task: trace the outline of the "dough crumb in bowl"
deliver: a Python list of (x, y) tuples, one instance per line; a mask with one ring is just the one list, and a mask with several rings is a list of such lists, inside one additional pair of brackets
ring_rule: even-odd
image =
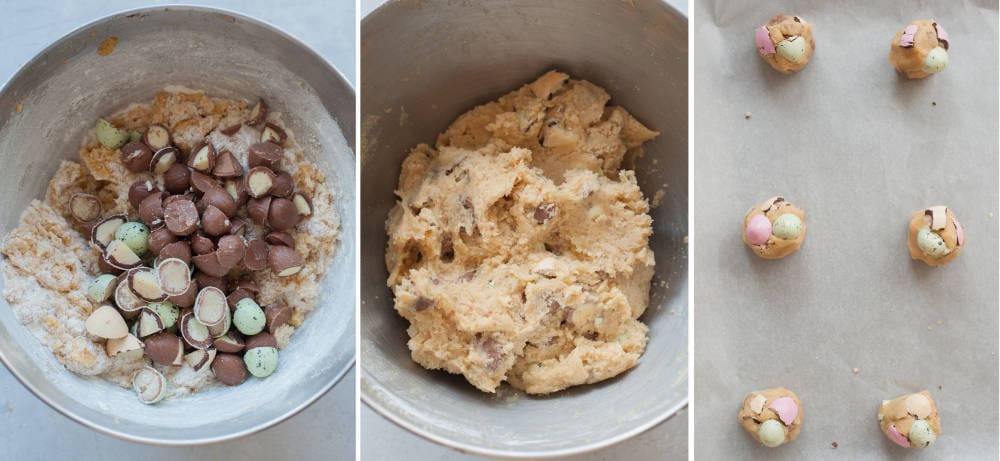
[(552, 70), (519, 89), (461, 115), (437, 140), (436, 146), (417, 145), (403, 162), (397, 193), (399, 198), (385, 225), (389, 237), (386, 260), (396, 311), (410, 322), (408, 343), (413, 360), (425, 367), (460, 374), (481, 391), (493, 393), (503, 381), (530, 394), (543, 394), (611, 378), (633, 367), (645, 349), (648, 328), (638, 320), (648, 305), (654, 258), (648, 242), (652, 229), (648, 203), (637, 184), (634, 171), (622, 168), (623, 161), (639, 154), (642, 144), (658, 135), (618, 106), (606, 106), (611, 97), (600, 87)]
[[(108, 267), (102, 267), (100, 248), (92, 242), (90, 229), (95, 223), (79, 223), (70, 209), (71, 199), (78, 194), (90, 194), (99, 200), (104, 218), (121, 213), (138, 222), (141, 215), (129, 199), (130, 190), (137, 182), (148, 181), (157, 189), (166, 191), (163, 173), (132, 172), (123, 161), (122, 149), (106, 147), (91, 130), (82, 142), (79, 161), (63, 161), (49, 183), (44, 200), (34, 200), (23, 213), (18, 226), (5, 237), (0, 248), (5, 288), (4, 295), (17, 318), (71, 371), (80, 375), (97, 376), (124, 387), (131, 386), (133, 374), (151, 363), (142, 353), (108, 354), (104, 339), (93, 335), (84, 324), (98, 305), (88, 298), (88, 285)], [(279, 112), (266, 112), (266, 117), (253, 124), (253, 105), (239, 100), (212, 97), (201, 91), (171, 85), (156, 94), (152, 101), (132, 104), (107, 118), (114, 128), (131, 132), (133, 142), (151, 143), (143, 136), (151, 125), (160, 125), (169, 130), (170, 144), (179, 148), (181, 156), (193, 155), (192, 147), (208, 141), (219, 152), (230, 151), (244, 173), (249, 169), (248, 147), (262, 139), (262, 130), (271, 125), (283, 134), (280, 152), (281, 169), (291, 175), (293, 191), (308, 198), (312, 213), (286, 231), (304, 264), (298, 272), (281, 278), (269, 270), (244, 271), (237, 268), (229, 273), (227, 294), (234, 289), (238, 276), (256, 283), (256, 300), (261, 306), (281, 304), (293, 307), (286, 324), (273, 328), (278, 348), (283, 349), (319, 301), (319, 285), (338, 245), (340, 224), (332, 193), (322, 170), (300, 146)], [(177, 366), (153, 365), (169, 382), (168, 398), (188, 395), (218, 384), (210, 366), (185, 362)], [(245, 238), (264, 238), (269, 228), (253, 224), (241, 206), (233, 219), (247, 222)], [(143, 264), (153, 265), (157, 255), (149, 254)], [(196, 198), (198, 191), (189, 189), (184, 192)]]

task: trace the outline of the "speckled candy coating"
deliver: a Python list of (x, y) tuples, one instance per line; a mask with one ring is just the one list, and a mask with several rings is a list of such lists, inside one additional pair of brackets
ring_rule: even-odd
[(804, 212), (782, 197), (773, 197), (750, 208), (744, 216), (742, 233), (744, 243), (757, 255), (766, 259), (780, 259), (798, 250), (804, 240), (806, 228)]
[(798, 71), (807, 65), (813, 54), (815, 47), (815, 43), (812, 31), (812, 25), (800, 17), (784, 14), (778, 14), (764, 25), (754, 30), (754, 40), (759, 56), (774, 69), (785, 74), (790, 74)]
[(778, 387), (751, 392), (745, 397), (738, 416), (739, 424), (756, 440), (765, 446), (773, 448), (793, 441), (799, 434), (803, 425), (804, 417), (798, 397), (790, 390)]
[(911, 215), (908, 227), (907, 245), (912, 258), (920, 260), (932, 266), (939, 266), (947, 264), (958, 256), (967, 244), (967, 237), (963, 227), (957, 220), (952, 210), (946, 206), (938, 205), (916, 211)]
[(885, 400), (879, 405), (877, 417), (880, 428), (885, 436), (895, 444), (905, 448), (925, 448), (933, 444), (941, 433), (940, 416), (933, 399), (928, 391), (922, 391), (904, 395), (891, 400)]

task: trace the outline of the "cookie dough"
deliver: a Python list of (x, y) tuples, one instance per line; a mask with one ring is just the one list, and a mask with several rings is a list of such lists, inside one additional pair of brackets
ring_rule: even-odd
[(905, 448), (925, 448), (933, 444), (941, 433), (940, 418), (935, 402), (927, 390), (916, 393), (904, 395), (892, 400), (886, 400), (879, 406), (877, 418), (883, 434), (891, 441)]
[(944, 206), (934, 206), (913, 212), (909, 221), (907, 245), (912, 259), (920, 260), (932, 266), (940, 266), (948, 263), (957, 257), (961, 252), (966, 243), (965, 231), (950, 209)]
[(636, 182), (635, 172), (621, 167), (624, 158), (638, 153), (643, 143), (657, 136), (620, 107), (606, 105), (611, 97), (601, 88), (559, 72), (549, 72), (517, 90), (463, 114), (438, 138), (436, 147), (417, 145), (403, 162), (397, 193), (400, 198), (387, 219), (386, 263), (396, 311), (410, 322), (408, 343), (414, 361), (425, 367), (462, 375), (479, 390), (492, 393), (504, 381), (530, 394), (542, 394), (611, 378), (633, 367), (645, 349), (647, 327), (637, 319), (647, 307), (654, 260), (648, 241), (652, 230), (648, 204)]
[(901, 73), (910, 79), (924, 78), (930, 75), (944, 70), (948, 63), (949, 36), (942, 26), (933, 20), (919, 20), (911, 23), (897, 33), (892, 39), (889, 57), (890, 63)]
[(781, 73), (790, 74), (804, 68), (811, 58), (815, 48), (815, 44), (812, 31), (812, 25), (800, 17), (783, 14), (777, 14), (766, 24), (761, 26), (755, 30), (755, 42), (759, 56), (773, 68)]
[(766, 259), (780, 259), (798, 250), (804, 241), (806, 228), (804, 211), (796, 207), (790, 202), (781, 197), (773, 197), (762, 203), (755, 205), (747, 211), (744, 217), (742, 234), (744, 243), (759, 256)]
[(754, 439), (766, 446), (773, 448), (793, 441), (800, 433), (804, 417), (801, 403), (795, 393), (787, 389), (779, 387), (748, 393), (738, 414), (738, 419), (741, 426), (749, 432)]

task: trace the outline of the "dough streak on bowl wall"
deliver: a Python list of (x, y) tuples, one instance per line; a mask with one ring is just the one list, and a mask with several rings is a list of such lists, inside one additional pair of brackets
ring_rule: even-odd
[(611, 97), (602, 88), (553, 70), (495, 101), (475, 108), (459, 117), (437, 140), (436, 147), (418, 144), (404, 161), (397, 191), (399, 198), (386, 223), (389, 240), (385, 258), (397, 312), (409, 321), (411, 357), (424, 367), (460, 374), (481, 391), (494, 392), (504, 381), (530, 394), (543, 394), (611, 378), (635, 366), (647, 343), (647, 327), (638, 320), (648, 305), (654, 258), (648, 243), (652, 230), (649, 206), (637, 184), (635, 172), (621, 166), (641, 154), (642, 144), (658, 135), (631, 116), (623, 107), (606, 106)]
[[(128, 202), (128, 189), (139, 179), (162, 180), (157, 176), (133, 173), (124, 168), (119, 150), (101, 147), (92, 130), (82, 142), (79, 161), (64, 161), (50, 182), (43, 200), (33, 200), (22, 215), (20, 225), (4, 237), (2, 268), (6, 287), (4, 295), (19, 320), (72, 372), (87, 376), (99, 376), (122, 386), (131, 386), (132, 374), (148, 362), (144, 357), (127, 354), (109, 357), (105, 350), (104, 341), (88, 333), (83, 324), (95, 306), (87, 297), (86, 288), (92, 278), (101, 272), (88, 234), (69, 216), (69, 197), (78, 192), (93, 194), (100, 198), (106, 216), (118, 213), (135, 215)], [(319, 284), (337, 247), (340, 224), (332, 190), (326, 183), (325, 173), (297, 143), (293, 132), (286, 127), (287, 138), (283, 155), (283, 168), (294, 177), (296, 189), (312, 196), (313, 216), (301, 221), (293, 233), (296, 251), (305, 259), (305, 267), (295, 276), (280, 278), (268, 271), (256, 272), (254, 276), (260, 287), (260, 305), (282, 302), (295, 308), (291, 321), (274, 333), (280, 348), (286, 347), (294, 331), (318, 304)], [(198, 142), (208, 139), (219, 151), (228, 150), (234, 153), (246, 172), (248, 146), (260, 138), (259, 130), (245, 124), (232, 136), (223, 135), (219, 130), (249, 121), (250, 109), (246, 102), (210, 97), (199, 91), (171, 85), (157, 94), (152, 102), (134, 104), (107, 118), (115, 125), (128, 130), (141, 130), (153, 123), (165, 125), (172, 132), (174, 143), (186, 153)], [(169, 397), (185, 396), (217, 383), (209, 366), (196, 371), (186, 363), (179, 367), (156, 366), (168, 379), (170, 387)], [(282, 114), (273, 111), (266, 116), (268, 121), (283, 127)]]

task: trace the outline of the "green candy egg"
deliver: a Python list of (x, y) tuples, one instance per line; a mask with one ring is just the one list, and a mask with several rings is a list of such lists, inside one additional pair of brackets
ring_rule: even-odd
[(265, 325), (265, 316), (263, 310), (251, 299), (245, 298), (237, 302), (235, 312), (233, 316), (233, 323), (240, 332), (248, 336), (256, 335), (262, 331)]
[(270, 376), (276, 369), (278, 362), (278, 350), (273, 347), (257, 347), (247, 351), (244, 356), (244, 361), (249, 372), (256, 377), (263, 378)]
[(176, 325), (179, 318), (179, 308), (169, 301), (165, 301), (161, 302), (156, 302), (150, 303), (146, 306), (151, 309), (159, 315), (165, 329), (169, 329)]
[(936, 435), (926, 420), (916, 420), (913, 424), (910, 429), (908, 437), (913, 447), (924, 448), (929, 446), (936, 441)]
[(948, 53), (943, 47), (936, 47), (927, 54), (922, 66), (922, 70), (927, 73), (932, 74), (940, 72), (944, 70), (948, 64)]
[(109, 274), (102, 274), (91, 281), (88, 287), (88, 298), (95, 303), (102, 303), (112, 296), (117, 285), (117, 277)]
[(917, 244), (921, 251), (930, 256), (942, 256), (947, 250), (945, 243), (940, 235), (928, 228), (925, 228), (918, 231), (917, 238)]
[(148, 226), (140, 222), (126, 222), (117, 228), (115, 235), (116, 239), (126, 244), (136, 255), (141, 256), (147, 252), (148, 248), (148, 238), (150, 232)]
[(772, 231), (773, 235), (781, 239), (792, 240), (798, 238), (802, 231), (802, 221), (796, 214), (787, 213), (780, 216), (775, 220)]
[(776, 420), (766, 420), (760, 426), (758, 434), (760, 440), (765, 446), (773, 448), (781, 445), (784, 443), (786, 435), (782, 424)]
[(95, 126), (95, 133), (98, 140), (104, 147), (111, 149), (115, 149), (125, 144), (130, 138), (130, 133), (126, 130), (121, 129), (114, 127), (111, 123), (104, 119), (98, 119)]
[(802, 61), (804, 59), (806, 52), (806, 40), (800, 36), (794, 36), (778, 43), (777, 52), (784, 58), (789, 61), (797, 63)]

